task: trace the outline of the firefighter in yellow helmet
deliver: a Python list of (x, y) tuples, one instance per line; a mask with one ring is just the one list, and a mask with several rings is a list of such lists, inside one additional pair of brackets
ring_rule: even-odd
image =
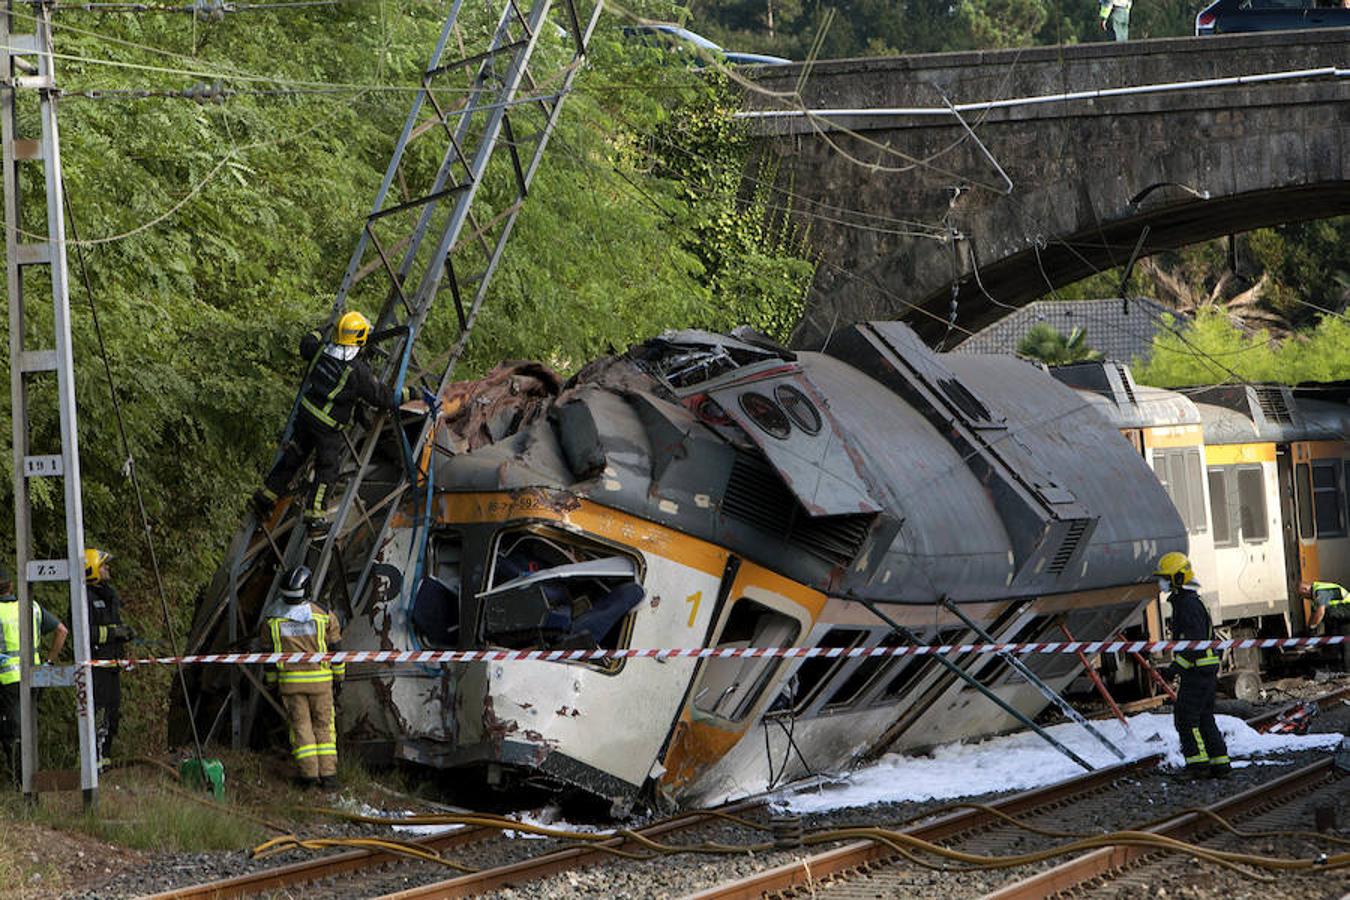
[(340, 316), (332, 340), (326, 343), (320, 330), (305, 335), (300, 344), (300, 353), (309, 365), (292, 431), (260, 490), (252, 497), (259, 516), (266, 516), (311, 455), (314, 459), (313, 485), (306, 502), (303, 518), (312, 525), (323, 524), (329, 494), (337, 477), (344, 442), (342, 431), (350, 424), (358, 402), (393, 411), (412, 396), (408, 387), (397, 393), (376, 378), (360, 354), (370, 335), (371, 324), (363, 314), (353, 311)]
[[(1231, 766), (1225, 741), (1216, 723), (1214, 711), (1220, 656), (1214, 649), (1200, 650), (1179, 650), (1174, 652), (1171, 671), (1180, 678), (1174, 709), (1174, 723), (1179, 737), (1187, 774), (1202, 777), (1225, 777), (1231, 772)], [(1207, 609), (1199, 595), (1192, 565), (1184, 553), (1170, 552), (1161, 557), (1154, 572), (1160, 590), (1172, 605), (1171, 628), (1173, 640), (1213, 640), (1212, 623)]]
[[(122, 621), (122, 600), (110, 582), (109, 553), (94, 547), (84, 551), (86, 592), (90, 636), (90, 654), (92, 659), (121, 659), (126, 657), (126, 644), (135, 637), (133, 630)], [(106, 765), (110, 757), (112, 743), (119, 729), (121, 694), (119, 668), (98, 666), (92, 668), (92, 683), (100, 767)]]

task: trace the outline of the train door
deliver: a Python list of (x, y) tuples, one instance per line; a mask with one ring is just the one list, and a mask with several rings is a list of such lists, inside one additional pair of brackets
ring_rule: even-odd
[(1293, 454), (1288, 444), (1281, 444), (1276, 450), (1274, 465), (1280, 484), (1280, 525), (1281, 539), (1284, 543), (1284, 563), (1285, 579), (1288, 583), (1289, 596), (1299, 596), (1299, 583), (1301, 579), (1299, 573), (1299, 521), (1297, 521), (1297, 506), (1293, 497)]
[[(1303, 624), (1302, 604), (1291, 601), (1298, 596), (1297, 586), (1302, 581), (1312, 579), (1316, 575), (1309, 573), (1306, 563), (1311, 561), (1315, 567), (1315, 548), (1312, 498), (1310, 482), (1301, 486), (1296, 477), (1295, 457), (1306, 458), (1306, 445), (1291, 444), (1278, 446), (1276, 459), (1282, 530), (1284, 544), (1288, 595), (1291, 599), (1290, 608), (1295, 620), (1289, 624), (1293, 629), (1301, 629)], [(1311, 560), (1305, 559), (1309, 548), (1312, 554)], [(1301, 536), (1306, 536), (1306, 549)], [(1306, 463), (1300, 468), (1306, 471)], [(1302, 480), (1308, 482), (1305, 475)]]
[[(778, 695), (784, 670), (792, 662), (780, 657), (741, 656), (706, 659), (694, 677), (694, 685), (662, 763), (666, 770), (661, 780), (664, 789), (677, 794), (694, 783), (736, 745)], [(801, 645), (824, 606), (826, 596), (749, 562), (740, 565), (715, 624), (709, 646), (720, 648), (785, 647)]]

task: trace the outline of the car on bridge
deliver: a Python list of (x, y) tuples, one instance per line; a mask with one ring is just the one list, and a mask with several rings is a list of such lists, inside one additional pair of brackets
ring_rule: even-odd
[(734, 65), (791, 65), (791, 60), (776, 56), (727, 50), (710, 40), (690, 30), (672, 23), (646, 23), (622, 28), (625, 37), (653, 47), (687, 54), (695, 61), (694, 65), (701, 67), (720, 59)]
[(1218, 0), (1205, 8), (1195, 17), (1195, 32), (1197, 36), (1283, 30), (1340, 27), (1350, 27), (1350, 0)]

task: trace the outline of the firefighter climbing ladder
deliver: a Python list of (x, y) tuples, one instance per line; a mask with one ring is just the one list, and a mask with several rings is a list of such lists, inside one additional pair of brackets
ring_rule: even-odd
[[(493, 0), (474, 7), (497, 13), (483, 27), (461, 16), (463, 0), (453, 2), (338, 290), (329, 323), (342, 313), (352, 292), (371, 274), (384, 273), (388, 284), (374, 326), (372, 366), (391, 387), (415, 386), (436, 393), (448, 382), (465, 346), (565, 100), (584, 61), (585, 50), (603, 7), (597, 0), (584, 20), (579, 14), (580, 0), (561, 0), (556, 23), (549, 18), (553, 0), (536, 0), (527, 9), (513, 0)], [(415, 484), (434, 423), (425, 422), (410, 435), (400, 423), (383, 414), (366, 429), (351, 428), (336, 492), (341, 498), (326, 533), (318, 540), (307, 534), (296, 502), (261, 524), (249, 520), (239, 532), (197, 613), (188, 652), (199, 652), (225, 628), (225, 641), (233, 648), (245, 643), (257, 632), (258, 619), (275, 599), (283, 572), (302, 561), (312, 566), (317, 594), (348, 608), (369, 583), (382, 536), (405, 494)], [(424, 363), (415, 353), (422, 328), (447, 286), (455, 318), (446, 324), (454, 342), (447, 354)], [(257, 686), (245, 702), (242, 676), (255, 681), (252, 673), (231, 672), (231, 732), (236, 745), (247, 738), (259, 697)], [(402, 449), (402, 473), (386, 467), (380, 477), (370, 476), (379, 447)], [(548, 44), (541, 54), (549, 74), (537, 80), (531, 66), (541, 42)], [(490, 171), (509, 183), (480, 191)], [(222, 720), (219, 713), (208, 723), (207, 740)], [(255, 591), (270, 572), (270, 583), (260, 600)], [(295, 408), (282, 439), (290, 437)], [(453, 40), (458, 55), (446, 61)]]
[[(81, 780), (86, 806), (96, 802), (98, 781), (94, 719), (90, 677), (88, 619), (83, 576), (83, 518), (67, 272), (62, 180), (49, 3), (20, 4), (7, 0), (0, 21), (1, 54), (0, 117), (2, 121), (13, 443), (13, 464), (17, 565), (14, 580), (19, 606), (21, 668), (20, 674), (22, 786), (25, 797), (36, 797), (37, 739), (32, 687), (51, 685), (75, 687)], [(40, 669), (33, 666), (32, 594), (32, 583), (68, 582), (75, 664), (72, 669)], [(61, 478), (64, 489), (65, 547), (55, 540), (36, 540), (30, 489), (33, 479)], [(34, 228), (37, 217), (23, 217), (23, 182), (35, 164), (41, 164), (45, 193), (45, 236), (21, 231), (21, 223)], [(52, 319), (27, 314), (25, 281), (41, 281), (44, 272), (50, 284)], [(45, 414), (54, 406), (59, 415), (59, 447), (33, 448), (34, 438), (53, 423)], [(28, 122), (34, 105), (40, 122), (40, 139), (19, 137), (20, 114)], [(65, 555), (34, 559), (38, 551), (63, 551)]]

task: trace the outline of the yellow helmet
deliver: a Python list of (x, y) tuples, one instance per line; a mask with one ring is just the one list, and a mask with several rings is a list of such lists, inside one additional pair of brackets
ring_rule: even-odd
[(1194, 580), (1194, 573), (1191, 563), (1185, 554), (1175, 551), (1164, 554), (1160, 559), (1153, 574), (1159, 578), (1165, 578), (1174, 588), (1180, 588), (1190, 581)]
[(105, 551), (92, 548), (84, 550), (85, 567), (84, 572), (86, 583), (92, 584), (106, 580), (106, 564), (112, 555)]
[(370, 321), (360, 312), (352, 311), (343, 314), (338, 321), (336, 331), (335, 343), (342, 346), (363, 346), (367, 341), (371, 327)]

